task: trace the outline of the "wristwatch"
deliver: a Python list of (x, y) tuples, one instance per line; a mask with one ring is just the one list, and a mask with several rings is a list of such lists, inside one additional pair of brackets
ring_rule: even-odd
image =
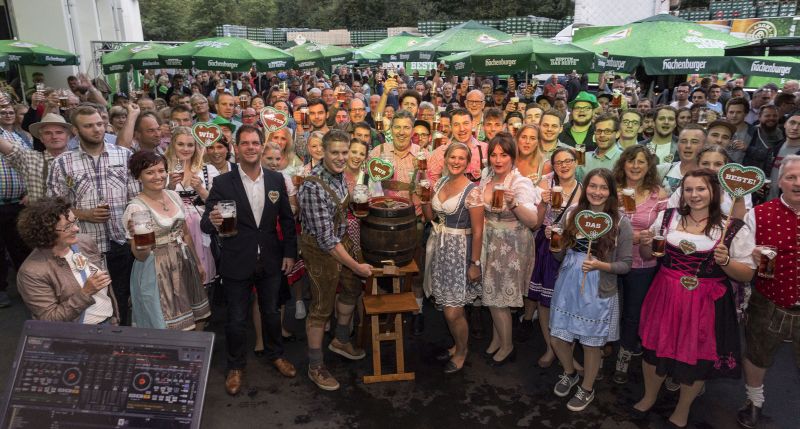
[(469, 262), (471, 263), (469, 264), (476, 266), (480, 268), (481, 266), (481, 261), (479, 260), (474, 260)]

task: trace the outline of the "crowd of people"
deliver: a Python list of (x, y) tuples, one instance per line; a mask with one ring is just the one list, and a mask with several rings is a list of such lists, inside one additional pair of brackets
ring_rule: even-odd
[[(203, 330), (219, 296), (225, 302), (226, 391), (234, 396), (243, 388), (249, 323), (256, 332), (255, 353), (266, 357), (284, 377), (295, 377), (298, 369), (285, 357), (284, 343), (297, 338), (283, 326), (285, 304), (294, 299), (295, 318), (305, 320), (309, 379), (322, 390), (337, 390), (341, 385), (325, 365), (323, 347), (351, 361), (367, 355), (353, 340), (353, 321), (366, 280), (374, 269), (361, 256), (359, 195), (390, 198), (415, 209), (417, 246), (413, 256), (422, 272), (411, 286), (420, 310), (411, 316), (412, 335), (425, 333), (425, 305), (443, 312), (453, 344), (438, 355), (445, 374), (460, 372), (470, 357), (469, 339), (483, 339), (482, 306), (491, 314), (491, 339), (482, 354), (492, 367), (515, 361), (518, 344), (540, 334), (546, 351), (535, 359), (540, 368), (559, 362), (563, 370), (552, 388), (571, 411), (583, 411), (594, 399), (604, 360), (614, 361), (613, 383), (628, 384), (632, 358), (641, 356), (644, 394), (629, 410), (632, 418), (643, 418), (655, 404), (661, 387), (681, 393), (668, 422), (678, 428), (687, 425), (691, 405), (709, 379), (744, 376), (745, 403), (736, 416), (742, 427), (755, 428), (765, 403), (764, 376), (782, 342), (792, 342), (800, 366), (800, 283), (797, 279), (800, 208), (800, 115), (797, 82), (763, 86), (750, 95), (738, 79), (720, 83), (696, 76), (664, 91), (644, 91), (636, 81), (603, 74), (595, 91), (576, 73), (539, 83), (514, 78), (451, 76), (440, 69), (408, 75), (401, 69), (341, 69), (328, 76), (322, 72), (238, 73), (199, 71), (191, 74), (143, 73), (140, 89), (105, 95), (84, 76), (69, 80), (69, 90), (39, 86), (17, 103), (11, 94), (0, 95), (0, 235), (4, 253), (16, 268), (18, 291), (35, 319), (181, 330)], [(760, 191), (735, 200), (722, 189), (716, 172), (731, 162), (762, 168), (769, 180)], [(576, 214), (585, 210), (605, 213), (612, 221), (610, 232), (591, 242), (576, 226)], [(192, 125), (199, 121), (219, 125), (223, 137), (207, 146), (193, 136)], [(287, 126), (274, 130), (262, 123), (260, 113), (267, 105), (287, 114)], [(390, 176), (377, 181), (365, 165), (375, 157), (392, 167)], [(5, 284), (8, 263), (0, 275), (0, 307), (11, 305)], [(143, 246), (137, 240), (142, 219), (153, 242)]]

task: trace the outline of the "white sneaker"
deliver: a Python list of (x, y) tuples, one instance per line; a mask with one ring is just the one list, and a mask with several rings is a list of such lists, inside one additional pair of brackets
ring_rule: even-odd
[(301, 300), (297, 300), (296, 303), (295, 318), (298, 319), (302, 319), (306, 318), (307, 314), (306, 309), (304, 303), (305, 302)]

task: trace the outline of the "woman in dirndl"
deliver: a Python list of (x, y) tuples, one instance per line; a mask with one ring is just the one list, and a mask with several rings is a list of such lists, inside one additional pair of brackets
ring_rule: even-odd
[(634, 415), (644, 417), (655, 403), (661, 386), (667, 376), (680, 385), (680, 398), (668, 421), (676, 427), (687, 426), (691, 404), (703, 388), (706, 380), (723, 377), (739, 379), (741, 366), (739, 333), (731, 281), (747, 282), (752, 278), (755, 269), (751, 255), (755, 245), (753, 234), (739, 218), (726, 219), (720, 208), (721, 188), (715, 173), (707, 168), (686, 173), (681, 182), (682, 197), (678, 208), (668, 209), (657, 218), (650, 231), (640, 232), (640, 250), (642, 258), (653, 259), (654, 235), (665, 239), (665, 253), (660, 258), (660, 268), (644, 300), (639, 331), (643, 349), (644, 396), (632, 409)]
[(482, 247), (484, 216), (480, 193), (477, 184), (470, 181), (464, 173), (471, 160), (471, 150), (461, 142), (454, 142), (445, 150), (444, 159), (448, 174), (443, 177), (436, 183), (430, 203), (421, 203), (426, 220), (432, 221), (433, 228), (426, 246), (426, 262), (423, 288), (427, 296), (433, 297), (436, 303), (444, 308), (444, 315), (455, 344), (436, 357), (441, 361), (447, 361), (443, 372), (450, 374), (460, 371), (463, 367), (467, 355), (468, 325), (463, 306), (473, 302), (480, 294), (480, 264), (476, 264), (472, 255), (479, 255)]

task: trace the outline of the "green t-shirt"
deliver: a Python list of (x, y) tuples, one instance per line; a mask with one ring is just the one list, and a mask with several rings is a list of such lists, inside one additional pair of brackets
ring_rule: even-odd
[(577, 145), (585, 145), (585, 141), (589, 130), (588, 128), (585, 130), (581, 132), (575, 131), (574, 128), (569, 130)]

